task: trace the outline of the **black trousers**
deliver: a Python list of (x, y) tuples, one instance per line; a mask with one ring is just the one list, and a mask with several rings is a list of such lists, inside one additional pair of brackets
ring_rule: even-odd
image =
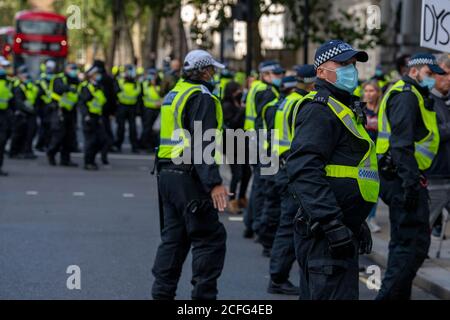
[(34, 137), (36, 133), (37, 125), (36, 116), (34, 115), (21, 113), (17, 113), (14, 117), (14, 121), (12, 137), (11, 141), (10, 154), (12, 156), (16, 156), (19, 154), (29, 154), (33, 153), (32, 144)]
[(296, 256), (300, 269), (300, 294), (299, 298), (302, 300), (358, 300), (359, 294), (358, 242), (354, 238), (355, 254), (353, 257), (345, 259), (336, 259), (330, 256), (328, 241), (324, 236), (318, 236), (314, 237), (310, 234), (309, 227), (304, 223), (298, 221), (301, 213), (296, 215), (295, 220), (295, 231), (294, 236)]
[(277, 182), (279, 186), (280, 200), (280, 219), (273, 243), (271, 252), (270, 263), (270, 274), (273, 281), (277, 283), (282, 283), (288, 280), (290, 272), (295, 261), (294, 232), (294, 219), (297, 212), (298, 206), (292, 196), (288, 191), (287, 184), (287, 177), (285, 169), (281, 168), (277, 176)]
[(92, 118), (87, 122), (83, 122), (83, 129), (85, 145), (84, 156), (84, 164), (95, 164), (95, 159), (98, 152), (101, 152), (102, 158), (106, 160), (108, 151), (110, 145), (101, 117), (97, 116), (91, 116)]
[(10, 135), (11, 125), (11, 118), (10, 114), (8, 110), (0, 110), (0, 169), (2, 168), (4, 159), (5, 146)]
[(217, 280), (221, 274), (223, 268), (226, 249), (226, 231), (219, 219), (217, 211), (209, 204), (194, 212), (190, 210), (192, 200), (198, 200), (205, 204), (210, 202), (210, 195), (205, 193), (198, 179), (187, 172), (162, 170), (159, 175), (159, 190), (163, 204), (164, 226), (161, 235), (161, 242), (158, 248), (152, 271), (155, 278), (152, 290), (153, 299), (174, 299), (183, 264), (190, 249), (192, 248), (192, 282), (193, 287), (192, 294), (192, 299), (216, 299), (217, 293)]
[(244, 214), (244, 223), (248, 229), (250, 229), (257, 233), (259, 229), (262, 211), (264, 203), (264, 180), (261, 179), (260, 168), (257, 164), (252, 167), (253, 179), (250, 196), (249, 205), (247, 209)]
[(130, 142), (133, 149), (137, 149), (137, 140), (136, 117), (136, 105), (127, 106), (123, 105), (118, 105), (116, 116), (117, 127), (116, 140), (116, 146), (120, 149), (123, 143), (125, 135), (125, 126), (126, 122), (128, 123), (129, 135)]
[(53, 108), (51, 105), (45, 105), (38, 109), (39, 126), (38, 133), (38, 139), (36, 144), (36, 148), (42, 149), (43, 148), (45, 149), (49, 147), (50, 142), (51, 138), (51, 127)]
[(61, 110), (55, 110), (52, 116), (51, 129), (51, 138), (49, 148), (47, 154), (50, 156), (54, 157), (58, 151), (60, 153), (61, 159), (61, 163), (66, 163), (70, 162), (70, 152), (72, 151), (76, 134), (74, 125), (75, 123), (73, 119), (75, 116), (73, 113), (65, 112)]
[(410, 299), (411, 295), (412, 282), (418, 270), (427, 256), (430, 242), (428, 191), (423, 187), (419, 193), (419, 204), (417, 208), (414, 212), (409, 212), (404, 209), (403, 204), (403, 189), (399, 178), (388, 181), (381, 176), (381, 197), (385, 203), (389, 206), (389, 211), (391, 234), (391, 239), (389, 245), (388, 265), (385, 274), (380, 290), (376, 299), (379, 300), (389, 300)]
[(153, 126), (159, 115), (161, 109), (157, 109), (144, 107), (142, 111), (143, 128), (140, 140), (141, 147), (146, 150), (152, 151), (159, 145), (158, 138), (158, 134), (153, 131)]
[[(248, 186), (251, 176), (251, 169), (250, 165), (246, 164), (230, 164), (231, 174), (232, 175), (230, 185), (230, 193), (234, 194), (229, 199), (236, 199), (234, 198), (242, 199), (246, 198), (246, 194)], [(238, 184), (239, 186), (239, 192), (237, 192)]]
[(281, 208), (280, 193), (279, 186), (276, 180), (276, 176), (269, 176), (261, 178), (264, 182), (264, 188), (263, 192), (264, 196), (262, 211), (260, 219), (260, 224), (258, 230), (258, 234), (260, 243), (262, 244), (264, 248), (268, 249), (272, 248), (273, 243), (275, 236), (280, 220)]

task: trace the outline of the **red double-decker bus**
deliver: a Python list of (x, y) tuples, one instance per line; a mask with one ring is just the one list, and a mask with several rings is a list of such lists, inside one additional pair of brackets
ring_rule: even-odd
[(11, 57), (12, 55), (12, 49), (14, 34), (14, 28), (12, 27), (0, 27), (0, 55), (2, 55), (7, 59)]
[(28, 11), (21, 11), (16, 14), (15, 19), (16, 27), (13, 44), (14, 62), (15, 68), (25, 63), (33, 75), (37, 76), (40, 72), (39, 67), (42, 62), (50, 58), (54, 59), (61, 68), (67, 56), (68, 52), (66, 17), (58, 14), (48, 12)]

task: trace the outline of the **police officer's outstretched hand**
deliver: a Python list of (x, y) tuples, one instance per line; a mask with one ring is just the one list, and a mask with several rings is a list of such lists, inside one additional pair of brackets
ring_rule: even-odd
[(211, 197), (213, 201), (214, 208), (222, 212), (227, 207), (228, 201), (228, 196), (231, 195), (228, 190), (224, 185), (216, 185), (211, 191)]
[(405, 210), (409, 212), (415, 211), (417, 208), (419, 200), (419, 192), (418, 188), (414, 187), (409, 187), (405, 189), (403, 197), (404, 205)]
[(326, 224), (322, 225), (322, 229), (328, 241), (329, 245), (329, 249), (332, 257), (336, 259), (344, 259), (353, 257), (356, 249), (352, 239), (353, 235), (352, 231), (347, 227), (340, 221), (336, 219), (331, 221)]
[(358, 236), (359, 244), (359, 254), (369, 254), (371, 253), (373, 244), (370, 230), (366, 222), (364, 222), (361, 226), (360, 231)]

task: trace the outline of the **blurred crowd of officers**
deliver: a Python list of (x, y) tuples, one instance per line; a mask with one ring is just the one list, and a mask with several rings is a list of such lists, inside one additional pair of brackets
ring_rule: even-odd
[[(179, 61), (173, 61), (170, 69), (163, 73), (151, 68), (144, 70), (131, 64), (113, 68), (112, 72), (107, 72), (103, 61), (96, 60), (90, 68), (82, 72), (77, 64), (70, 63), (66, 64), (63, 71), (59, 72), (57, 63), (50, 59), (41, 65), (41, 73), (36, 80), (25, 65), (18, 67), (14, 75), (11, 64), (1, 56), (0, 65), (1, 133), (0, 156), (0, 175), (7, 175), (5, 171), (1, 170), (6, 143), (10, 140), (9, 157), (15, 159), (36, 159), (35, 150), (47, 153), (49, 165), (57, 165), (56, 155), (60, 154), (59, 165), (73, 167), (78, 166), (71, 158), (71, 153), (81, 151), (77, 131), (80, 125), (84, 136), (84, 169), (89, 170), (97, 170), (96, 155), (101, 154), (102, 164), (108, 165), (108, 152), (121, 152), (127, 128), (132, 153), (153, 152), (158, 143), (158, 134), (153, 128), (159, 114), (162, 97), (174, 84), (179, 76)], [(140, 116), (143, 129), (138, 136), (137, 120)], [(112, 122), (115, 118), (116, 124), (114, 133)]]

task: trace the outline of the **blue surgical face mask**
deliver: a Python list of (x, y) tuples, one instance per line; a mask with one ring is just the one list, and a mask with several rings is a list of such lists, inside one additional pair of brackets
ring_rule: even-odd
[(347, 92), (351, 94), (356, 88), (358, 84), (358, 72), (356, 68), (353, 64), (350, 64), (345, 66), (337, 68), (335, 71), (337, 76), (336, 82), (334, 84), (336, 87)]
[(434, 88), (436, 80), (434, 78), (430, 77), (424, 77), (422, 81), (419, 82), (420, 86), (427, 88), (430, 90)]
[(6, 70), (4, 69), (0, 69), (0, 76), (6, 76)]
[(68, 76), (72, 78), (76, 78), (78, 74), (77, 71), (78, 70), (69, 70), (68, 75)]
[(375, 72), (375, 76), (377, 77), (381, 77), (383, 75), (383, 71), (380, 69), (376, 69)]
[(148, 75), (147, 78), (148, 81), (153, 81), (155, 78), (156, 77), (152, 75)]
[(102, 75), (101, 74), (97, 74), (95, 78), (95, 80), (97, 83), (101, 81), (102, 79)]
[(281, 87), (281, 82), (283, 81), (279, 78), (276, 78), (272, 80), (272, 85), (276, 86), (277, 88)]

